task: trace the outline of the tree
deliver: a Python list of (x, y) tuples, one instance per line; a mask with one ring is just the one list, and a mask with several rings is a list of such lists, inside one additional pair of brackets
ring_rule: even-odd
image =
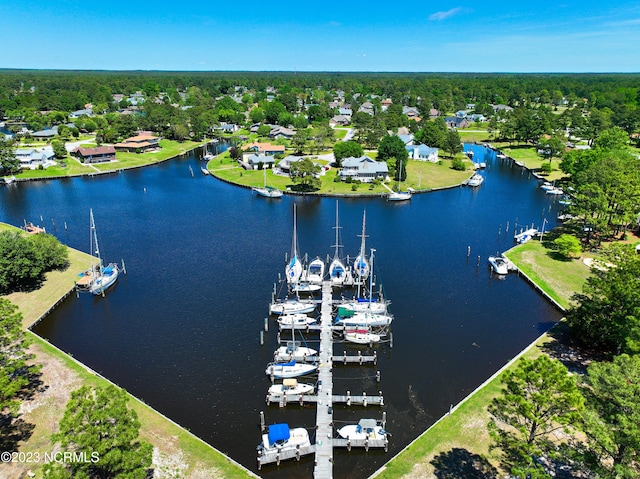
[(568, 374), (567, 368), (558, 361), (543, 355), (533, 360), (525, 358), (519, 360), (515, 368), (506, 370), (501, 381), (505, 386), (500, 395), (493, 400), (488, 409), (492, 417), (489, 423), (489, 433), (495, 444), (501, 451), (503, 466), (518, 477), (546, 477), (537, 459), (543, 456), (553, 460), (558, 452), (552, 442), (551, 434), (576, 422), (584, 408), (584, 400), (578, 389), (574, 377)]
[(238, 160), (242, 159), (242, 151), (238, 146), (234, 146), (229, 149), (229, 154), (231, 159), (238, 161)]
[(455, 130), (449, 130), (446, 135), (445, 142), (443, 149), (449, 153), (452, 157), (456, 154), (462, 151), (462, 146), (460, 138), (458, 132)]
[(339, 142), (335, 144), (333, 150), (336, 163), (337, 167), (341, 167), (342, 160), (345, 158), (352, 157), (359, 158), (364, 155), (364, 151), (361, 145), (354, 141), (346, 141), (344, 142)]
[[(39, 365), (27, 365), (27, 361), (33, 359), (34, 355), (27, 353), (28, 341), (22, 326), (22, 316), (17, 307), (5, 298), (0, 298), (0, 417), (3, 423), (11, 420), (19, 407), (21, 394), (30, 382), (30, 377), (39, 371)], [(0, 446), (5, 442), (0, 436)]]
[(0, 135), (0, 174), (4, 175), (18, 172), (20, 168), (20, 160), (16, 157), (14, 149), (14, 141), (11, 139), (6, 139), (4, 135)]
[(587, 437), (586, 453), (584, 459), (589, 468), (597, 473), (598, 477), (616, 479), (628, 479), (637, 478), (639, 473), (637, 461), (640, 456), (640, 356), (631, 356), (624, 354), (614, 358), (613, 362), (594, 363), (589, 365), (582, 390), (586, 400), (586, 408), (581, 427)]
[(55, 156), (58, 159), (66, 158), (68, 155), (64, 142), (61, 140), (55, 140), (55, 139), (51, 141), (51, 145)]
[(587, 279), (582, 293), (577, 293), (572, 298), (576, 304), (566, 312), (567, 322), (573, 338), (582, 345), (607, 356), (612, 356), (623, 353), (636, 354), (640, 353), (640, 289), (630, 286), (637, 284), (637, 280), (640, 276), (640, 257), (630, 245), (614, 245), (604, 252), (608, 261), (617, 266), (608, 268), (594, 269)]
[(306, 128), (304, 129), (300, 129), (296, 131), (291, 141), (291, 146), (295, 148), (297, 153), (302, 153), (307, 143), (307, 138), (308, 132)]
[(573, 235), (567, 234), (563, 234), (554, 240), (554, 243), (559, 253), (566, 258), (570, 258), (574, 255), (578, 255), (581, 251), (581, 247), (579, 239)]
[(548, 160), (550, 165), (553, 158), (561, 158), (566, 148), (564, 143), (560, 137), (553, 135), (548, 138), (544, 138), (539, 141), (538, 146), (539, 153), (544, 159)]
[(593, 147), (603, 150), (622, 150), (626, 149), (629, 143), (629, 136), (625, 131), (618, 127), (614, 127), (600, 132), (599, 136), (593, 141)]
[(405, 145), (401, 138), (396, 135), (387, 135), (382, 138), (378, 148), (378, 160), (383, 161), (393, 158), (397, 160), (404, 161), (408, 158), (408, 153), (405, 147)]
[(427, 145), (434, 148), (444, 148), (448, 129), (443, 118), (439, 118), (433, 121), (428, 121), (420, 131), (415, 136), (416, 141)]
[(113, 386), (98, 388), (84, 386), (72, 393), (59, 426), (59, 432), (51, 437), (53, 443), (59, 443), (64, 451), (85, 453), (89, 456), (87, 461), (73, 461), (66, 463), (58, 463), (45, 469), (45, 477), (64, 477), (61, 473), (68, 472), (73, 477), (140, 479), (148, 478), (148, 470), (152, 462), (152, 447), (149, 443), (139, 440), (140, 423), (135, 412), (127, 407), (128, 397), (124, 391)]
[(308, 158), (304, 158), (291, 164), (290, 175), (294, 183), (299, 184), (301, 189), (305, 191), (309, 191), (318, 190), (321, 185), (321, 180), (315, 176), (320, 173), (321, 167), (313, 163), (313, 161)]
[(257, 132), (258, 136), (264, 137), (268, 136), (271, 131), (271, 127), (270, 126), (266, 124), (263, 124), (258, 127)]

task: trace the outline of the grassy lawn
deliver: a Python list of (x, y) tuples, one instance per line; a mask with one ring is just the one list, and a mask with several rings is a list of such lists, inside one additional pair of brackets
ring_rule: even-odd
[[(71, 392), (83, 385), (106, 386), (108, 382), (34, 334), (27, 332), (32, 342), (31, 350), (36, 356), (35, 362), (43, 365), (41, 381), (47, 386), (22, 405), (20, 418), (27, 424), (35, 426), (27, 440), (19, 442), (19, 450), (23, 452), (51, 452), (50, 437), (56, 430)], [(157, 467), (183, 467), (181, 478), (245, 478), (254, 476), (214, 449), (136, 399), (131, 397), (130, 405), (137, 413), (141, 423), (141, 436), (153, 444), (159, 451)], [(25, 329), (49, 309), (72, 288), (79, 272), (87, 268), (91, 259), (89, 255), (69, 248), (70, 265), (65, 271), (48, 273), (41, 289), (27, 293), (14, 293), (4, 296), (18, 306), (23, 316), (23, 325)], [(21, 464), (15, 463), (1, 477), (25, 477), (28, 470), (38, 473), (41, 464), (27, 463)], [(0, 222), (0, 230), (21, 230)]]
[[(537, 154), (535, 147), (529, 146), (501, 146), (500, 148), (503, 153), (523, 163), (528, 168), (539, 173), (542, 164), (548, 162)], [(553, 159), (551, 163), (552, 165), (552, 172), (546, 177), (550, 182), (564, 177), (566, 175), (559, 169), (560, 161), (557, 159)]]
[(576, 292), (582, 292), (582, 288), (590, 271), (581, 259), (566, 260), (549, 248), (550, 244), (533, 240), (508, 250), (505, 254), (514, 264), (560, 305), (566, 310), (571, 304), (570, 297)]
[(489, 141), (491, 135), (488, 131), (476, 129), (472, 126), (467, 130), (463, 129), (459, 129), (458, 132), (460, 138), (463, 143), (484, 142)]
[[(501, 391), (500, 374), (475, 392), (457, 407), (450, 415), (446, 415), (423, 434), (414, 442), (385, 465), (375, 477), (377, 479), (419, 479), (442, 477), (435, 474), (434, 459), (441, 458), (453, 453), (454, 448), (458, 453), (463, 452), (467, 458), (473, 455), (481, 456), (479, 460), (487, 466), (498, 467), (499, 462), (496, 452), (489, 452), (490, 439), (487, 430), (489, 419), (487, 407)], [(550, 339), (546, 334), (522, 355), (527, 358), (532, 359), (542, 354), (541, 349)], [(458, 466), (462, 460), (452, 458), (448, 461), (455, 461)], [(445, 477), (467, 477), (461, 471), (459, 475)], [(481, 477), (476, 470), (476, 474), (468, 477)], [(508, 368), (513, 368), (514, 361)]]

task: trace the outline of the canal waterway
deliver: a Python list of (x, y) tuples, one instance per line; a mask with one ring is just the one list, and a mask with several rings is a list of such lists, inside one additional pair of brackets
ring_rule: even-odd
[[(264, 399), (270, 382), (264, 371), (277, 344), (274, 321), (262, 347), (258, 341), (273, 288), (291, 248), (293, 203), (297, 204), (299, 249), (312, 257), (333, 255), (336, 198), (290, 197), (268, 200), (200, 173), (199, 149), (181, 157), (150, 167), (110, 175), (16, 184), (0, 188), (0, 220), (18, 226), (26, 220), (43, 225), (70, 247), (89, 251), (89, 208), (93, 208), (102, 253), (107, 262), (125, 260), (127, 273), (105, 297), (71, 296), (35, 328), (36, 332), (249, 468), (256, 471), (256, 445), (260, 442), (259, 411), (265, 411), (267, 423), (284, 422), (314, 431), (315, 407), (266, 406)], [(395, 203), (379, 198), (338, 199), (345, 252), (353, 258), (359, 250), (363, 211), (367, 214), (367, 248), (376, 248), (375, 275), (391, 303), (393, 343), (377, 346), (378, 366), (334, 366), (334, 393), (384, 392), (388, 431), (392, 434), (389, 451), (336, 451), (334, 477), (366, 478), (560, 318), (558, 311), (514, 273), (503, 279), (490, 273), (486, 257), (513, 246), (513, 231), (531, 225), (553, 227), (558, 209), (557, 199), (544, 193), (528, 172), (480, 147), (474, 147), (476, 161), (486, 160), (485, 182), (478, 188), (461, 187), (414, 196), (410, 202)], [(313, 457), (301, 461), (263, 468), (259, 475), (270, 478), (311, 477)], [(381, 408), (334, 406), (336, 426), (365, 417), (381, 418)], [(375, 371), (381, 371), (381, 383), (375, 383)]]

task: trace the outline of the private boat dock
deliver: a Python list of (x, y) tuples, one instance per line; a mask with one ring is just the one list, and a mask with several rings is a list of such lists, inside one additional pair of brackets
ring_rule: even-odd
[[(333, 479), (333, 451), (336, 446), (350, 450), (354, 448), (381, 448), (388, 451), (388, 439), (371, 438), (367, 436), (365, 439), (347, 439), (334, 437), (333, 404), (339, 404), (368, 406), (369, 405), (384, 406), (384, 400), (381, 391), (378, 396), (352, 395), (348, 390), (346, 395), (333, 395), (333, 377), (332, 372), (334, 363), (350, 364), (376, 363), (378, 355), (366, 356), (361, 354), (353, 355), (333, 356), (333, 333), (335, 328), (332, 324), (332, 287), (330, 281), (323, 281), (320, 323), (312, 329), (320, 334), (320, 345), (316, 360), (318, 367), (317, 394), (281, 396), (267, 395), (267, 404), (278, 403), (282, 408), (288, 403), (304, 404), (316, 403), (315, 444), (275, 452), (264, 452), (258, 455), (258, 468), (266, 464), (279, 463), (284, 460), (291, 459), (299, 460), (303, 456), (315, 454), (313, 479)], [(261, 425), (265, 430), (264, 414), (260, 413)], [(383, 412), (383, 428), (387, 415)], [(375, 376), (379, 382), (380, 376), (378, 372)]]

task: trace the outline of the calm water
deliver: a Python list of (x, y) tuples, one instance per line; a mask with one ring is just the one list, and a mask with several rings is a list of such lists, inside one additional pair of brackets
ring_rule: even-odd
[[(93, 208), (101, 249), (107, 261), (126, 261), (127, 273), (104, 298), (87, 295), (69, 298), (36, 328), (36, 332), (251, 469), (256, 470), (255, 447), (260, 440), (259, 411), (264, 410), (268, 423), (287, 421), (293, 426), (314, 427), (315, 408), (265, 406), (264, 398), (270, 382), (263, 372), (276, 346), (275, 327), (271, 329), (262, 348), (258, 342), (271, 292), (291, 245), (293, 203), (297, 204), (299, 249), (313, 257), (331, 255), (334, 241), (335, 199), (303, 197), (268, 200), (201, 174), (195, 153), (159, 165), (109, 176), (20, 184), (0, 188), (0, 220), (19, 226), (25, 220), (43, 224), (66, 244), (85, 251), (89, 249), (89, 208)], [(556, 199), (544, 194), (524, 171), (488, 153), (484, 184), (479, 189), (459, 188), (416, 196), (408, 203), (390, 203), (382, 199), (339, 199), (344, 252), (357, 255), (363, 210), (367, 211), (367, 247), (377, 248), (375, 274), (392, 303), (394, 347), (378, 346), (378, 367), (334, 367), (334, 392), (384, 392), (389, 430), (393, 435), (389, 452), (336, 451), (335, 477), (365, 478), (561, 317), (559, 313), (515, 274), (501, 280), (489, 273), (486, 257), (511, 246), (514, 229), (556, 218)], [(272, 478), (311, 476), (313, 457), (301, 461), (263, 468), (261, 475)], [(381, 409), (334, 407), (336, 423), (381, 416)], [(374, 382), (375, 369), (381, 370), (381, 384)], [(485, 151), (476, 147), (476, 160)]]

